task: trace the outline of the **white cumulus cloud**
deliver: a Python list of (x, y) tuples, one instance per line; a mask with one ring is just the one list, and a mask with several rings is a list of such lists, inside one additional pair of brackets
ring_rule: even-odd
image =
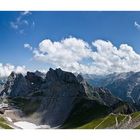
[(28, 71), (27, 70), (25, 66), (16, 66), (9, 64), (4, 64), (0, 63), (0, 77), (5, 77), (9, 76), (12, 71), (17, 72), (15, 73), (20, 73), (24, 74)]
[(136, 20), (134, 23), (134, 26), (138, 29), (140, 29), (140, 25)]
[(20, 13), (22, 14), (20, 15), (29, 15), (33, 14), (29, 11), (25, 11)]
[(57, 67), (62, 67), (60, 68), (66, 69), (71, 71), (75, 71), (75, 69), (79, 69), (80, 66), (82, 70), (82, 65), (79, 65), (79, 62), (83, 59), (87, 57), (87, 55), (90, 55), (91, 50), (88, 45), (87, 43), (80, 39), (72, 38), (67, 38), (63, 40), (62, 40), (59, 42), (52, 42), (52, 41), (48, 39), (44, 40), (39, 44), (39, 48), (34, 50), (33, 53), (34, 53), (34, 57), (37, 61), (38, 60), (52, 64)]
[[(90, 45), (85, 41), (81, 39), (78, 39), (74, 37), (70, 37), (59, 41), (51, 41), (50, 39), (46, 39), (41, 42), (40, 43), (38, 47), (39, 48), (34, 49), (33, 52), (34, 59), (49, 64), (53, 65), (55, 67), (59, 67), (65, 70), (71, 71), (74, 72), (94, 74), (107, 74), (115, 72), (121, 73), (119, 72), (138, 71), (140, 70), (140, 55), (134, 51), (132, 47), (126, 44), (122, 44), (118, 47), (114, 46), (110, 41), (98, 40), (96, 40)], [(95, 50), (96, 48), (96, 51), (92, 51)]]
[(26, 48), (30, 50), (32, 50), (33, 49), (31, 45), (27, 43), (25, 45), (24, 43), (24, 48)]

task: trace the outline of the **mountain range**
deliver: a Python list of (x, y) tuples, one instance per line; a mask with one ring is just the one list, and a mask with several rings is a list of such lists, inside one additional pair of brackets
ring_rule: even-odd
[(87, 81), (93, 86), (101, 87), (105, 87), (111, 91), (114, 96), (118, 97), (123, 100), (129, 102), (133, 103), (137, 105), (140, 105), (140, 72), (129, 72), (125, 73), (120, 73), (118, 74), (116, 73), (104, 76), (98, 76), (100, 77), (93, 75), (85, 75), (83, 76), (86, 80)]
[[(2, 100), (4, 94), (7, 102), (8, 108), (1, 109), (1, 117), (5, 118), (10, 117), (14, 122), (21, 121), (28, 121), (33, 123), (37, 125), (48, 125), (52, 128), (89, 128), (95, 128), (91, 126), (95, 124), (97, 119), (100, 125), (100, 120), (104, 120), (103, 118), (109, 117), (113, 115), (115, 124), (111, 122), (111, 118), (109, 122), (112, 125), (105, 127), (100, 128), (131, 128), (131, 126), (126, 125), (129, 121), (116, 126), (116, 118), (124, 118), (120, 116), (128, 117), (128, 121), (131, 114), (138, 113), (139, 107), (139, 77), (140, 73), (133, 73), (135, 72), (117, 74), (113, 74), (105, 76), (75, 74), (58, 69), (53, 70), (51, 67), (48, 72), (45, 74), (38, 71), (34, 72), (28, 72), (25, 76), (20, 73), (13, 72), (7, 77), (5, 81), (0, 83), (0, 92)], [(138, 127), (139, 123), (137, 125), (132, 127)], [(6, 125), (12, 126), (8, 124)]]

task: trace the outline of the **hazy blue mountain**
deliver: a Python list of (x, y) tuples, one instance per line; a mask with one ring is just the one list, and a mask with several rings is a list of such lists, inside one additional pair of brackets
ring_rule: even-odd
[(100, 77), (102, 76), (97, 77), (99, 76), (94, 77), (96, 76), (90, 77), (84, 76), (87, 81), (92, 85), (94, 86), (95, 85), (100, 87), (100, 86), (108, 88), (112, 93), (114, 95), (126, 101), (132, 102), (139, 105), (140, 103), (140, 72), (128, 72), (126, 73), (122, 73), (118, 74), (116, 73), (104, 76)]

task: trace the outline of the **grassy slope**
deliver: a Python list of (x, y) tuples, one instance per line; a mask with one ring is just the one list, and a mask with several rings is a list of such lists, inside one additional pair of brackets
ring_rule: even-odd
[(105, 118), (98, 118), (100, 119), (95, 119), (89, 123), (86, 123), (88, 124), (81, 126), (83, 127), (79, 127), (79, 129), (93, 129), (101, 123), (104, 119)]
[(131, 114), (132, 119), (133, 119), (139, 116), (140, 114), (140, 112), (135, 112)]
[(118, 115), (117, 117), (118, 123), (122, 123), (120, 122), (125, 119), (125, 116), (123, 115)]
[[(90, 122), (78, 128), (83, 129), (94, 129), (94, 128), (98, 129), (102, 129), (111, 127), (115, 126), (116, 123), (115, 118), (116, 117), (117, 117), (118, 123), (118, 124), (126, 122), (129, 120), (129, 117), (125, 115), (120, 114), (122, 115), (114, 115), (110, 114), (112, 115), (108, 115), (105, 117), (97, 119), (94, 119)], [(140, 117), (140, 112), (135, 112), (131, 114), (132, 120), (137, 118)], [(140, 125), (136, 127), (136, 129), (140, 129)]]
[(101, 124), (97, 127), (95, 128), (97, 129), (101, 129), (108, 128), (114, 126), (115, 126), (116, 122), (115, 119), (115, 115), (108, 115)]
[[(140, 112), (135, 112), (130, 116), (134, 119), (140, 118)], [(139, 125), (134, 129), (140, 129), (140, 125)]]
[(115, 125), (116, 124), (115, 117), (117, 116), (113, 115), (109, 114), (109, 115), (103, 118), (98, 119), (91, 121), (91, 122), (80, 127), (82, 129), (96, 129), (94, 128), (99, 129), (108, 128)]
[(81, 126), (85, 124), (94, 119), (99, 118), (100, 118), (107, 115), (108, 113), (108, 107), (107, 107), (103, 105), (102, 105), (96, 101), (82, 99), (79, 103), (77, 103), (69, 116), (69, 117), (61, 128), (76, 128)]
[(5, 129), (12, 129), (7, 123), (5, 119), (1, 117), (0, 118), (0, 128)]

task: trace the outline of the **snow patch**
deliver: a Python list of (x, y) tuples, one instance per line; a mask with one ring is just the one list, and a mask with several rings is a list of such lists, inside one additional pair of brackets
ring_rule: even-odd
[(48, 128), (49, 130), (50, 126), (48, 125), (42, 125), (38, 126), (32, 123), (24, 121), (18, 121), (20, 122), (15, 122), (14, 125), (19, 127), (23, 129), (47, 129)]
[(12, 119), (8, 117), (5, 118), (10, 122), (12, 122)]
[(34, 124), (29, 122), (23, 121), (18, 121), (20, 122), (15, 122), (14, 125), (24, 129), (36, 129), (38, 127)]

